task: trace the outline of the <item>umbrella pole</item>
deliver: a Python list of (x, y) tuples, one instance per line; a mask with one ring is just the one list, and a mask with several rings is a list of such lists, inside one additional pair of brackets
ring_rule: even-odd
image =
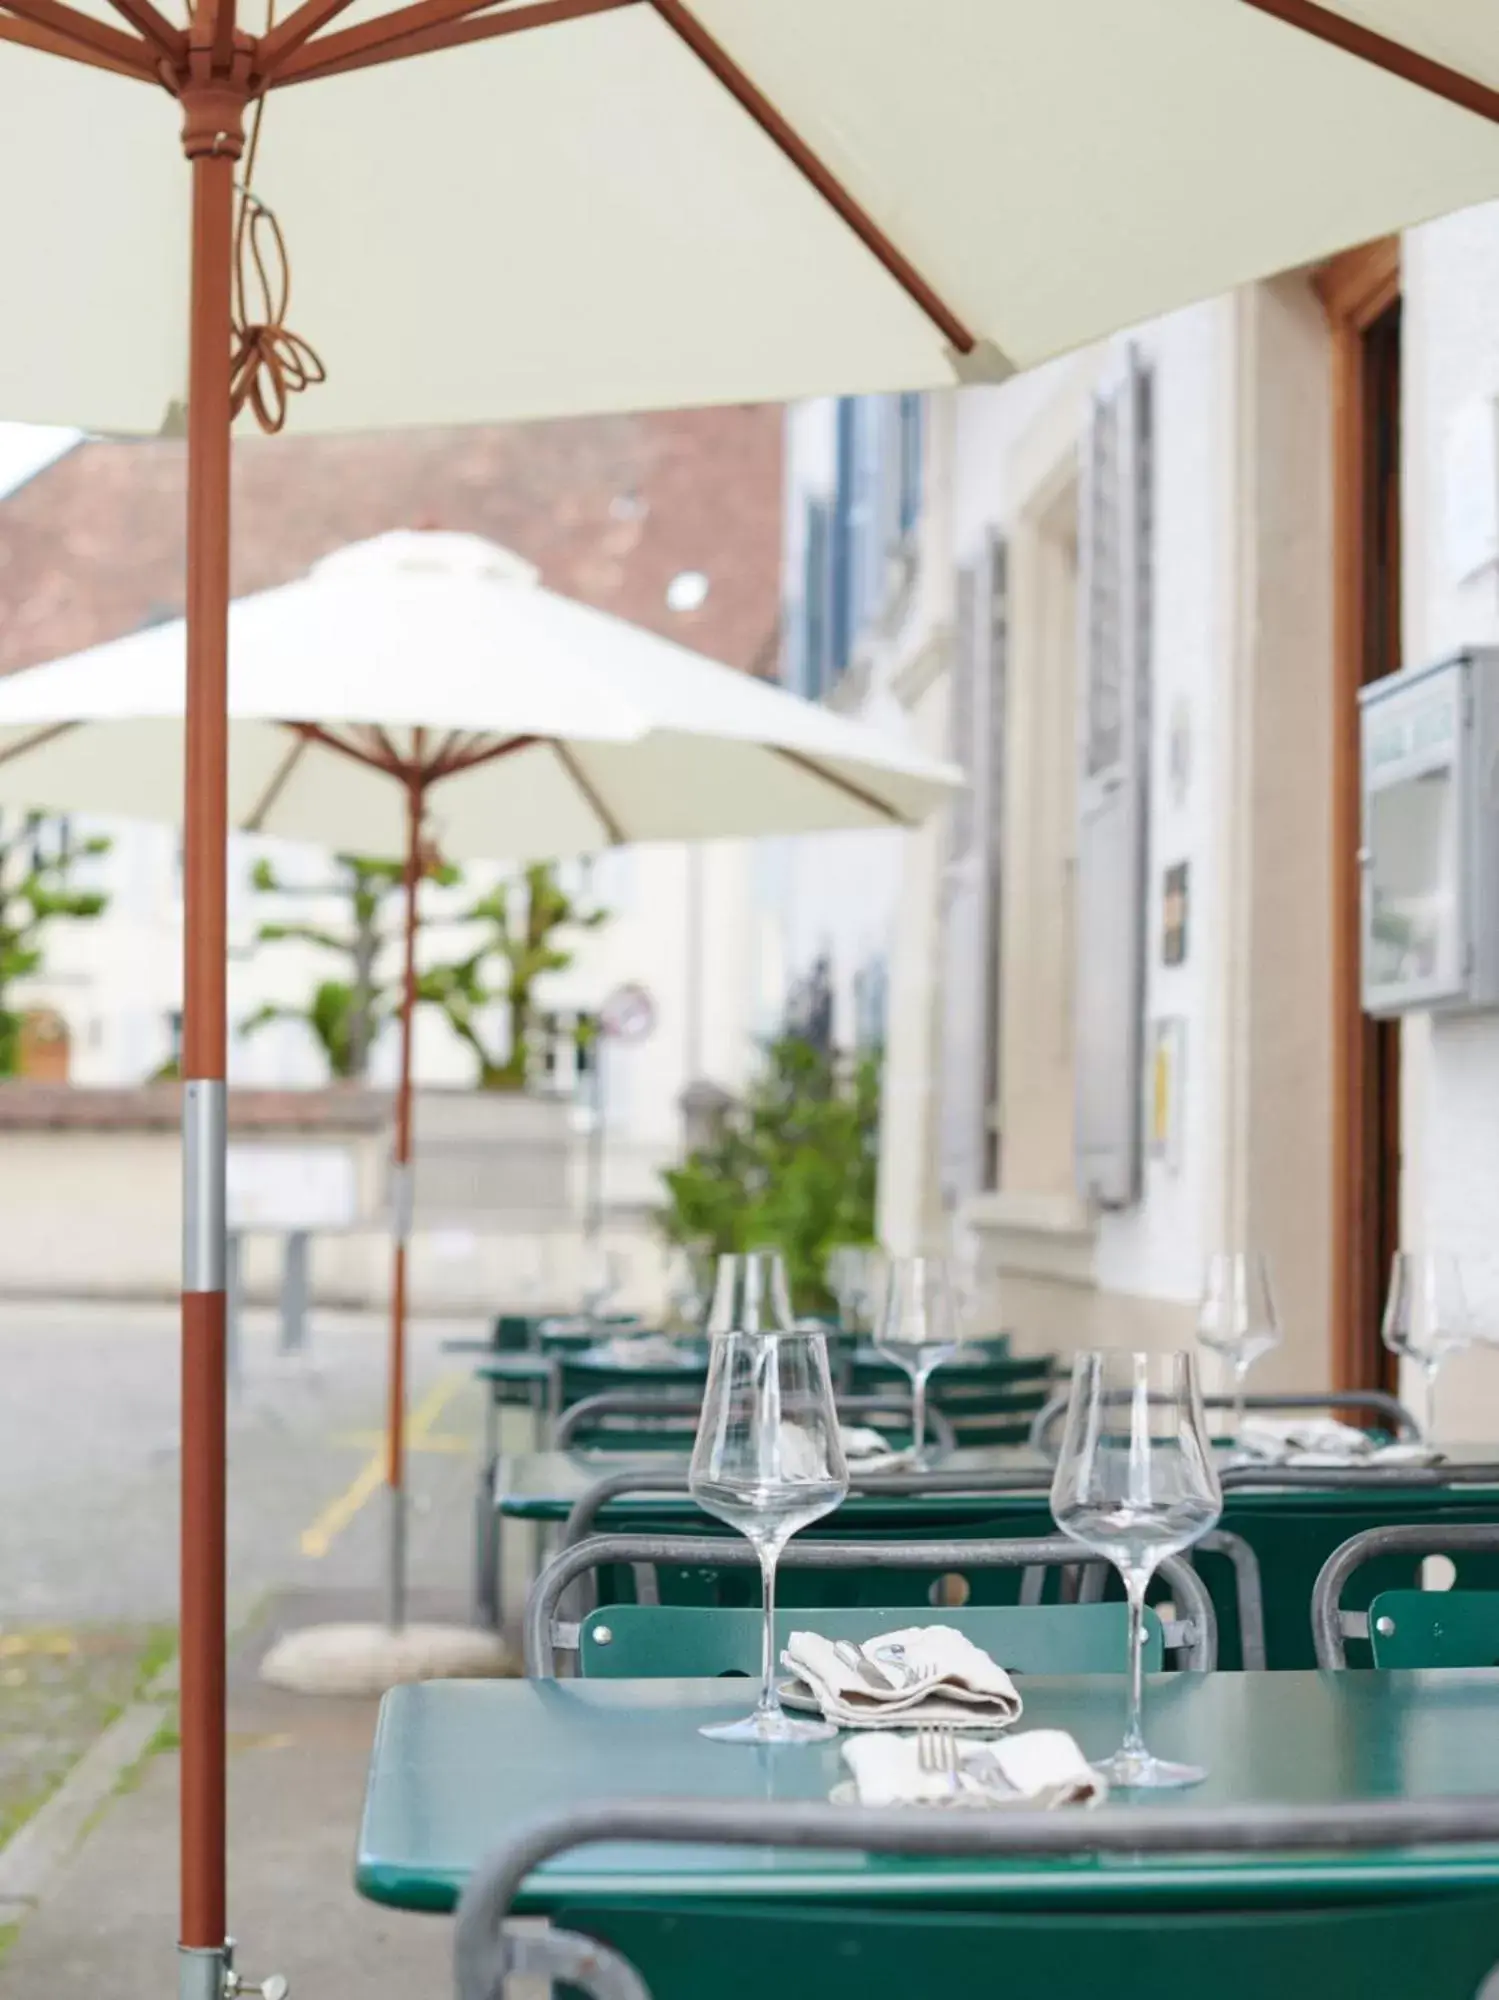
[(421, 832), (425, 803), (423, 782), (419, 766), (405, 773), (407, 792), (407, 838), (405, 875), (404, 950), (400, 1020), (400, 1064), (396, 1099), (392, 1199), (394, 1242), (392, 1277), (386, 1456), (388, 1529), (387, 1623), (392, 1632), (404, 1628), (406, 1608), (406, 1547), (405, 1436), (408, 1249), (413, 1214), (412, 1133), (412, 1078), (419, 878), (421, 873)]
[(226, 1985), (225, 1648), (226, 1087), (227, 632), (229, 589), (231, 282), (235, 162), (242, 148), (243, 92), (207, 83), (184, 91), (184, 145), (192, 173), (192, 252), (187, 471), (187, 666), (185, 719), (183, 1074), (183, 1286), (181, 1308), (180, 1700), (181, 1732), (179, 1990), (183, 2000), (218, 2000)]

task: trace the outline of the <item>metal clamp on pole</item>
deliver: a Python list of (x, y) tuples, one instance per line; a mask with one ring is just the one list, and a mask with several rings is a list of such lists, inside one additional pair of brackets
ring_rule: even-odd
[(409, 1242), (413, 1231), (415, 1186), (412, 1162), (393, 1161), (391, 1166), (389, 1179), (392, 1235), (395, 1241), (402, 1244)]
[(194, 1079), (184, 1083), (182, 1109), (184, 1178), (183, 1191), (183, 1284), (188, 1293), (215, 1293), (227, 1290), (226, 1189), (227, 1096), (223, 1079)]

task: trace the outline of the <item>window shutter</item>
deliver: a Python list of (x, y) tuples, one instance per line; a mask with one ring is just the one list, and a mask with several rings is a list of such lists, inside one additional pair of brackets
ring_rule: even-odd
[(835, 477), (830, 556), (830, 681), (842, 673), (849, 663), (854, 630), (852, 550), (855, 470), (855, 430), (856, 404), (854, 398), (841, 398), (836, 406)]
[(825, 500), (812, 500), (807, 503), (804, 525), (804, 540), (800, 643), (801, 665), (800, 692), (814, 700), (821, 700), (831, 683), (830, 582), (830, 545), (831, 509)]
[(1080, 1193), (1104, 1207), (1127, 1207), (1140, 1195), (1149, 733), (1151, 406), (1149, 377), (1132, 348), (1124, 381), (1096, 400), (1083, 452), (1080, 527), (1082, 685), (1076, 919), (1076, 1174)]
[(942, 1198), (949, 1208), (994, 1182), (996, 1159), (995, 1113), (998, 1095), (999, 897), (1007, 612), (1005, 548), (993, 538), (977, 565), (959, 570), (950, 703), (950, 753), (970, 782), (950, 807), (948, 864), (944, 883), (942, 1029), (940, 1067), (939, 1157)]

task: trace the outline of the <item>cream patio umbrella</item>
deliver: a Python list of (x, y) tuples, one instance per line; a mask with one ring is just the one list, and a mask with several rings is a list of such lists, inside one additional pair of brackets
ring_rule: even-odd
[[(229, 612), (227, 816), (233, 828), (406, 858), (405, 922), (392, 1199), (394, 1230), (386, 1455), (389, 1510), (388, 1630), (399, 1633), (405, 1609), (405, 1355), (418, 884), (429, 839), (449, 858), (533, 858), (632, 842), (915, 825), (961, 781), (957, 773), (870, 729), (541, 587), (536, 569), (506, 550), (469, 534), (398, 530), (335, 552), (294, 583), (236, 601)], [(129, 817), (180, 816), (187, 633), (177, 619), (0, 680), (0, 801)], [(359, 1641), (362, 1677), (398, 1676), (405, 1646), (382, 1647), (377, 1638)]]
[[(225, 698), (230, 423), (246, 401), (274, 424), (285, 392), (323, 371), (291, 331), (274, 222), (235, 178), (275, 205), (296, 254), (298, 323), (329, 367), (307, 419), (332, 426), (442, 422), (992, 380), (1137, 318), (1499, 191), (1499, 18), (1474, 0), (629, 0), (294, 0), (280, 19), (247, 0), (51, 0), (0, 0), (0, 269), (0, 416), (148, 433), (186, 421), (188, 449), (184, 1152), (192, 1261), (183, 1271), (183, 1993), (219, 2000), (226, 1984), (223, 1815), (223, 1183)], [(246, 125), (269, 103), (262, 159), (246, 156)]]

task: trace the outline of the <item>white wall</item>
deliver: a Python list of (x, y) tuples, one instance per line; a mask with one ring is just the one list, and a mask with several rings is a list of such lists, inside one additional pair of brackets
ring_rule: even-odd
[[(1455, 576), (1446, 531), (1446, 463), (1452, 426), (1481, 401), (1492, 411), (1499, 396), (1499, 204), (1463, 212), (1407, 233), (1403, 245), (1405, 591), (1404, 652), (1410, 664), (1435, 661), (1469, 644), (1499, 643), (1499, 577), (1493, 569), (1468, 582)], [(1458, 1018), (1407, 1017), (1402, 1033), (1404, 1151), (1402, 1236), (1410, 1246), (1452, 1251), (1464, 1257), (1476, 1306), (1492, 1339), (1499, 1334), (1499, 1015)], [(1445, 1429), (1475, 1436), (1499, 1418), (1499, 1359), (1487, 1353), (1452, 1365)]]

